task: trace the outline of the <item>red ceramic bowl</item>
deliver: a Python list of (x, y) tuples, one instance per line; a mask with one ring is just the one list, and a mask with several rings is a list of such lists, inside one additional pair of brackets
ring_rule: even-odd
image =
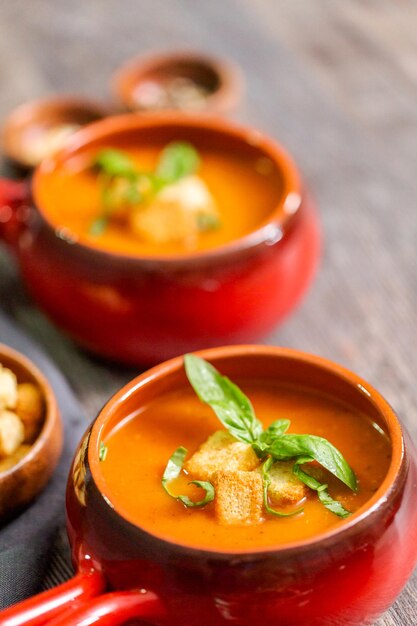
[(45, 161), (35, 172), (32, 184), (33, 203), (23, 188), (0, 181), (0, 236), (10, 242), (18, 257), (22, 274), (32, 295), (54, 322), (81, 344), (96, 353), (128, 363), (152, 363), (189, 351), (221, 344), (254, 341), (267, 333), (295, 307), (311, 281), (319, 256), (319, 231), (316, 213), (302, 185), (296, 167), (285, 151), (276, 143), (252, 129), (239, 127), (219, 119), (203, 119), (164, 114), (144, 116), (129, 114), (97, 122), (76, 133), (65, 150), (54, 158), (61, 162), (92, 149), (111, 144), (113, 138), (128, 137), (130, 141), (169, 141), (180, 138), (192, 141), (200, 149), (214, 144), (233, 154), (240, 153), (256, 158), (268, 157), (276, 165), (282, 191), (268, 219), (247, 235), (228, 244), (210, 251), (170, 257), (143, 257), (103, 252), (79, 243), (48, 222), (38, 198), (38, 190), (51, 160)]
[[(94, 623), (118, 625), (130, 618), (141, 617), (151, 624), (180, 624), (184, 626), (254, 626), (260, 624), (275, 626), (358, 626), (371, 625), (394, 602), (417, 562), (417, 510), (414, 493), (417, 476), (416, 452), (389, 404), (368, 383), (341, 367), (321, 358), (287, 349), (259, 346), (237, 346), (204, 351), (200, 354), (233, 379), (252, 378), (284, 381), (337, 397), (384, 426), (392, 445), (392, 460), (386, 477), (374, 496), (348, 520), (315, 537), (276, 548), (246, 550), (242, 553), (191, 548), (162, 539), (129, 522), (110, 505), (97, 454), (103, 432), (160, 394), (187, 385), (182, 358), (176, 358), (141, 375), (116, 394), (102, 410), (80, 444), (70, 475), (67, 494), (68, 528), (74, 562), (79, 572), (76, 578), (62, 587), (0, 614), (1, 626), (36, 625), (47, 622), (52, 626), (84, 625)], [(115, 591), (93, 598), (104, 584)]]

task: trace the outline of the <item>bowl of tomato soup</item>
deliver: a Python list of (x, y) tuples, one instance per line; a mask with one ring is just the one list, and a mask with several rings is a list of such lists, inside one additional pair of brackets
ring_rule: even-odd
[[(217, 626), (232, 624), (252, 626), (261, 622), (292, 626), (361, 626), (372, 623), (391, 605), (405, 584), (417, 560), (417, 515), (413, 492), (417, 476), (415, 449), (391, 407), (371, 385), (351, 372), (323, 358), (284, 348), (251, 345), (212, 349), (163, 363), (134, 379), (106, 404), (80, 443), (70, 474), (67, 493), (68, 532), (78, 576), (71, 582), (5, 614), (19, 620), (61, 613), (54, 625), (97, 622), (111, 614), (112, 625), (140, 616), (148, 623)], [(68, 593), (77, 601), (67, 607)], [(98, 596), (105, 583), (110, 592)]]
[(0, 186), (0, 236), (11, 244), (19, 259), (21, 272), (33, 297), (55, 323), (84, 347), (104, 356), (129, 363), (150, 363), (207, 346), (252, 341), (267, 333), (297, 305), (312, 279), (319, 255), (319, 229), (315, 210), (303, 186), (295, 164), (280, 145), (253, 129), (240, 127), (224, 120), (172, 114), (128, 114), (93, 123), (73, 135), (64, 150), (42, 162), (33, 175), (30, 195), (3, 181)]

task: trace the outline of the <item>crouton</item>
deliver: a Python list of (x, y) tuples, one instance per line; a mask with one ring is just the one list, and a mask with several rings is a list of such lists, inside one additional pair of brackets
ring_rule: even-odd
[(268, 489), (268, 494), (271, 505), (276, 506), (282, 506), (296, 504), (306, 496), (309, 488), (295, 476), (292, 470), (294, 463), (290, 461), (278, 461), (272, 465), (269, 473), (271, 481), (270, 485)]
[(192, 476), (201, 480), (206, 480), (210, 481), (215, 473), (221, 470), (233, 470), (250, 471), (255, 469), (260, 463), (258, 458), (251, 445), (239, 442), (226, 431), (217, 431), (207, 439), (187, 462), (184, 467)]
[(6, 457), (14, 453), (24, 440), (24, 428), (23, 424), (17, 415), (7, 410), (5, 410), (0, 413), (0, 457)]
[(258, 472), (252, 471), (226, 470), (219, 470), (214, 476), (213, 480), (216, 491), (216, 496), (214, 502), (215, 513), (218, 523), (226, 525), (235, 525), (258, 524), (263, 521), (262, 515), (263, 511), (263, 485), (261, 476)]
[(3, 367), (0, 363), (0, 411), (4, 409), (14, 409), (16, 405), (17, 399), (17, 380), (15, 375), (10, 369)]
[(44, 403), (43, 397), (39, 387), (31, 383), (23, 383), (18, 385), (17, 390), (17, 397), (16, 412), (23, 423), (25, 432), (24, 443), (33, 443), (39, 433), (43, 421)]
[(178, 241), (193, 241), (201, 230), (206, 230), (205, 225), (215, 224), (218, 222), (216, 205), (204, 181), (197, 176), (188, 176), (175, 183), (164, 187), (147, 206), (139, 205), (132, 210), (130, 216), (130, 225), (133, 232), (142, 238), (160, 244)]

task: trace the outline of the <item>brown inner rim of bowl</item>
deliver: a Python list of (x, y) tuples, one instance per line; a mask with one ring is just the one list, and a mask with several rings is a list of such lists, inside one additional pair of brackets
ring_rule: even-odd
[[(311, 538), (275, 547), (246, 549), (242, 551), (216, 549), (212, 552), (236, 554), (266, 553), (310, 546), (344, 533), (367, 517), (383, 503), (399, 475), (404, 459), (404, 444), (401, 426), (391, 407), (375, 389), (355, 374), (323, 358), (289, 349), (266, 346), (235, 346), (224, 348), (214, 348), (196, 353), (212, 362), (222, 371), (227, 370), (227, 374), (232, 380), (245, 377), (244, 371), (253, 371), (258, 366), (259, 378), (279, 378), (282, 372), (282, 380), (319, 390), (342, 400), (364, 413), (385, 429), (391, 439), (392, 457), (387, 474), (373, 497), (347, 520), (327, 531)], [(137, 394), (140, 393), (140, 407), (150, 402), (154, 397), (187, 383), (183, 365), (183, 357), (178, 357), (151, 369), (138, 377), (117, 393), (102, 410), (93, 426), (88, 449), (88, 459), (94, 481), (107, 502), (111, 502), (111, 493), (107, 493), (105, 481), (100, 472), (98, 453), (99, 442), (122, 419), (138, 408)], [(117, 505), (115, 512), (143, 531), (167, 543), (202, 552), (211, 552), (198, 546), (171, 541), (170, 537), (151, 533), (131, 521), (127, 512)], [(248, 365), (242, 369), (240, 363), (246, 361)]]
[(297, 214), (302, 201), (301, 184), (297, 169), (291, 158), (281, 146), (255, 130), (235, 125), (220, 118), (201, 119), (197, 116), (183, 116), (179, 114), (160, 113), (147, 116), (132, 114), (110, 117), (92, 124), (78, 131), (70, 137), (66, 148), (49, 159), (45, 159), (35, 171), (32, 183), (33, 195), (37, 208), (46, 224), (55, 232), (56, 228), (49, 220), (38, 199), (43, 172), (63, 165), (67, 160), (75, 155), (102, 145), (108, 140), (134, 131), (155, 133), (159, 130), (178, 129), (197, 133), (201, 131), (213, 136), (217, 135), (235, 143), (243, 142), (249, 150), (251, 146), (272, 160), (279, 172), (282, 182), (282, 190), (279, 200), (266, 219), (260, 223), (257, 229), (222, 246), (210, 250), (174, 256), (153, 256), (145, 257), (107, 251), (79, 242), (67, 242), (72, 246), (77, 247), (95, 254), (113, 258), (142, 260), (147, 263), (154, 261), (162, 264), (167, 263), (210, 259), (217, 256), (255, 247), (267, 241), (271, 236), (270, 227), (278, 228), (284, 234)]

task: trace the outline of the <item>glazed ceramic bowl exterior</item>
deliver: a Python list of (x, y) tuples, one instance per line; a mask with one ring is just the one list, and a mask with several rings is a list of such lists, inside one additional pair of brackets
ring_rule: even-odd
[[(390, 406), (368, 383), (341, 367), (321, 358), (288, 349), (260, 346), (237, 346), (204, 351), (200, 354), (233, 379), (279, 380), (332, 395), (367, 415), (384, 429), (391, 439), (392, 459), (385, 479), (370, 501), (352, 516), (319, 536), (275, 548), (246, 550), (242, 552), (200, 549), (171, 542), (148, 532), (133, 524), (109, 503), (112, 495), (107, 492), (98, 457), (99, 442), (122, 419), (161, 394), (188, 384), (185, 377), (182, 358), (177, 358), (153, 368), (128, 384), (107, 403), (82, 440), (71, 469), (67, 492), (68, 531), (78, 576), (65, 586), (8, 611), (3, 626), (38, 625), (61, 610), (61, 615), (47, 624), (62, 626), (96, 623), (118, 625), (128, 619), (141, 616), (147, 623), (159, 625), (213, 626), (269, 624), (279, 626), (370, 626), (394, 601), (409, 577), (417, 560), (417, 510), (414, 493), (417, 477), (416, 452)], [(91, 600), (105, 582), (113, 591)], [(68, 597), (75, 599), (73, 607), (68, 606)]]
[[(253, 378), (286, 381), (336, 396), (383, 425), (390, 435), (393, 448), (392, 464), (384, 483), (365, 509), (322, 536), (282, 548), (236, 553), (199, 550), (165, 541), (131, 524), (110, 506), (98, 460), (98, 443), (120, 419), (164, 392), (187, 385), (181, 357), (161, 365), (139, 377), (118, 393), (104, 408), (83, 441), (68, 487), (68, 527), (75, 558), (81, 549), (97, 559), (112, 587), (122, 589), (135, 587), (149, 589), (157, 594), (168, 607), (171, 623), (180, 623), (184, 626), (218, 626), (230, 623), (248, 626), (261, 623), (284, 626), (361, 626), (372, 623), (393, 601), (407, 580), (417, 560), (417, 513), (413, 493), (417, 478), (415, 452), (390, 407), (373, 388), (353, 374), (322, 359), (280, 348), (243, 346), (206, 351), (201, 354), (233, 380)], [(85, 471), (83, 482), (73, 480)]]
[(131, 114), (103, 120), (78, 132), (69, 145), (56, 159), (64, 161), (85, 150), (110, 144), (113, 137), (122, 135), (139, 142), (157, 138), (168, 141), (181, 137), (196, 142), (227, 146), (230, 151), (254, 151), (271, 159), (276, 165), (282, 184), (282, 193), (268, 219), (255, 231), (220, 248), (204, 252), (176, 257), (143, 257), (109, 253), (78, 243), (62, 229), (55, 229), (48, 221), (37, 199), (37, 191), (49, 162), (45, 162), (36, 170), (32, 184), (33, 202), (20, 196), (7, 195), (6, 182), (0, 183), (0, 235), (12, 244), (19, 260), (22, 274), (33, 297), (54, 322), (83, 346), (103, 356), (129, 363), (152, 363), (192, 350), (221, 344), (253, 341), (267, 333), (294, 308), (309, 284), (316, 268), (319, 252), (319, 231), (316, 212), (303, 188), (293, 162), (279, 145), (253, 130), (237, 127), (221, 120), (192, 118), (175, 115), (141, 116)]

